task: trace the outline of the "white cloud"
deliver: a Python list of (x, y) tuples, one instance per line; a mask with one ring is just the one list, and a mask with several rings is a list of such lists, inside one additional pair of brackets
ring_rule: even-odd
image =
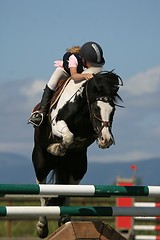
[(19, 140), (15, 138), (15, 141), (0, 142), (0, 152), (16, 153), (24, 155), (27, 155), (28, 156), (28, 154), (26, 154), (26, 152), (28, 153), (30, 151), (30, 153), (33, 147), (32, 144), (33, 141), (32, 138), (30, 142), (20, 141)]
[(160, 88), (160, 66), (158, 66), (153, 68), (152, 68), (144, 72), (139, 73), (131, 78), (125, 81), (124, 82), (124, 87), (122, 90), (134, 96), (141, 96), (147, 94), (154, 94), (155, 92), (159, 92)]
[(19, 91), (20, 96), (24, 99), (21, 101), (22, 105), (23, 111), (28, 111), (28, 114), (38, 102), (40, 102), (41, 97), (43, 93), (44, 87), (45, 89), (46, 81), (44, 80), (34, 80), (33, 82), (29, 81), (26, 83), (20, 86)]
[(35, 81), (30, 84), (31, 85), (27, 84), (21, 87), (20, 92), (23, 95), (29, 98), (39, 94), (43, 92), (42, 91), (44, 88), (46, 82), (43, 80), (35, 80)]

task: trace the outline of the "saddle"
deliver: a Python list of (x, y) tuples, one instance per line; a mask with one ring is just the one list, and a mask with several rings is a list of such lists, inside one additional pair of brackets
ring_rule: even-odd
[[(70, 76), (67, 80), (65, 79), (60, 80), (57, 85), (55, 89), (55, 91), (52, 98), (50, 102), (50, 105), (49, 110), (50, 110), (55, 107), (59, 99), (65, 88), (71, 79), (71, 78)], [(40, 102), (33, 108), (32, 112), (38, 111), (40, 106)]]
[(55, 106), (57, 103), (65, 88), (71, 79), (71, 77), (70, 77), (66, 80), (60, 80), (57, 85), (55, 91), (55, 93), (54, 93), (50, 103), (50, 111), (54, 106), (55, 108)]

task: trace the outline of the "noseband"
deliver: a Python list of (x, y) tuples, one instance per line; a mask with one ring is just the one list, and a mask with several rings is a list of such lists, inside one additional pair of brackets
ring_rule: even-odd
[[(104, 121), (95, 115), (95, 113), (90, 112), (91, 122), (92, 120), (93, 127), (96, 133), (99, 135), (104, 127), (106, 127), (110, 128), (111, 126), (111, 125), (110, 121)], [(101, 121), (102, 125), (100, 129), (98, 130), (96, 126), (95, 127), (95, 123), (94, 119), (97, 119), (100, 123)]]

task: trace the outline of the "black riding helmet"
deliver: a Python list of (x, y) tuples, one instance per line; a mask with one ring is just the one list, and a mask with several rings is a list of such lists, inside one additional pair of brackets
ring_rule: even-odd
[(103, 51), (99, 44), (98, 44), (95, 42), (87, 42), (81, 47), (80, 52), (80, 54), (83, 59), (84, 57), (84, 60), (88, 61), (94, 65), (100, 66), (98, 65), (103, 65), (105, 64), (105, 60), (103, 56)]

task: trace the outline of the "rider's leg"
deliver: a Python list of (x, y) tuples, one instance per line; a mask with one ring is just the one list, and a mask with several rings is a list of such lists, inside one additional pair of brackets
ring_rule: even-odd
[(63, 68), (59, 67), (57, 67), (55, 71), (53, 73), (50, 79), (47, 84), (50, 89), (54, 90), (56, 87), (59, 81), (59, 80), (66, 79), (70, 76), (69, 75)]
[(43, 121), (44, 117), (47, 115), (49, 108), (51, 99), (52, 99), (54, 92), (54, 90), (56, 86), (57, 85), (59, 80), (63, 79), (67, 79), (69, 76), (62, 68), (58, 67), (54, 72), (51, 77), (44, 90), (40, 104), (40, 108), (36, 111), (32, 113), (28, 121), (35, 126), (40, 126)]
[(44, 90), (40, 104), (40, 106), (38, 110), (32, 113), (29, 119), (29, 122), (36, 126), (40, 126), (40, 125), (42, 122), (45, 116), (47, 115), (50, 103), (50, 101), (53, 95), (54, 91), (49, 88), (47, 84)]

